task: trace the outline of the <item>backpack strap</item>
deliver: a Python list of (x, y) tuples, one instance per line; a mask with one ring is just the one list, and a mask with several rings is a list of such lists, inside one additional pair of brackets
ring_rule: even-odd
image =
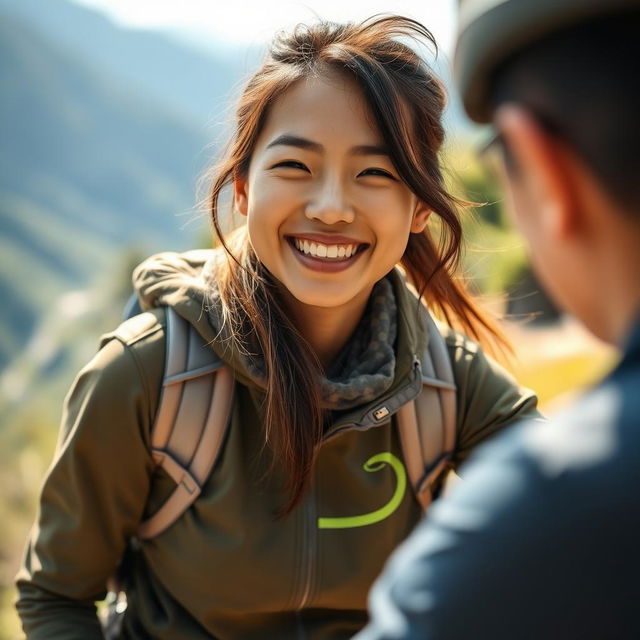
[(177, 484), (175, 490), (158, 510), (140, 525), (137, 534), (138, 539), (150, 539), (160, 534), (180, 517), (197, 498), (218, 457), (229, 421), (234, 387), (233, 372), (204, 341), (192, 325), (179, 316), (171, 307), (166, 308), (167, 325), (166, 334), (166, 354), (163, 386), (151, 435), (151, 452), (156, 464), (164, 469)]
[(426, 510), (433, 498), (434, 488), (449, 464), (456, 445), (456, 387), (451, 363), (445, 341), (428, 310), (421, 303), (420, 308), (421, 321), (428, 333), (428, 343), (421, 358), (421, 367), (423, 388), (420, 394), (412, 401), (404, 405), (397, 413), (397, 423), (407, 472), (421, 506)]

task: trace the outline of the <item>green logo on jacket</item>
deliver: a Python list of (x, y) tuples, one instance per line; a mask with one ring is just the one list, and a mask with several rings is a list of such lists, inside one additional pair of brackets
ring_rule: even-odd
[(396, 489), (392, 497), (386, 505), (372, 512), (356, 516), (346, 517), (318, 517), (318, 529), (338, 529), (362, 527), (380, 522), (390, 516), (398, 507), (402, 501), (406, 488), (406, 472), (403, 464), (397, 457), (387, 451), (368, 458), (363, 467), (366, 472), (376, 472), (384, 468), (386, 464), (390, 465), (396, 475), (397, 483)]

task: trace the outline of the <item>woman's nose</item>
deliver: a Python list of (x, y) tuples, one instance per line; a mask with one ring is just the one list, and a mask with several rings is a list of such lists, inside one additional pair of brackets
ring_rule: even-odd
[(349, 223), (353, 222), (355, 215), (353, 207), (350, 203), (344, 188), (340, 184), (334, 183), (328, 183), (323, 185), (314, 196), (307, 204), (305, 210), (306, 217), (311, 220), (316, 220), (328, 225), (336, 224), (341, 222), (345, 223)]

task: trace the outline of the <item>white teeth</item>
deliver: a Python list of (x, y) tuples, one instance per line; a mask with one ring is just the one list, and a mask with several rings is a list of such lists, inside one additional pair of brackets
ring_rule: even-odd
[(358, 245), (353, 244), (343, 245), (334, 244), (332, 245), (326, 245), (321, 243), (311, 242), (294, 237), (294, 244), (297, 249), (305, 254), (315, 257), (334, 259), (348, 258), (356, 253)]

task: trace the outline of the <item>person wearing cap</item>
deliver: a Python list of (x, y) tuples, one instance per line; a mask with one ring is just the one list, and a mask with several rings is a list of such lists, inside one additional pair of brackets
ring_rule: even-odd
[(430, 510), (429, 515), (394, 555), (370, 595), (371, 621), (357, 640), (478, 638), (495, 640), (614, 639), (640, 638), (640, 283), (640, 15), (640, 0), (462, 0), (454, 70), (467, 112), (477, 123), (493, 123), (507, 199), (515, 223), (527, 239), (536, 272), (558, 304), (583, 322), (595, 335), (621, 348), (621, 362), (608, 377), (548, 424), (522, 424), (484, 446), (464, 468), (464, 481)]

